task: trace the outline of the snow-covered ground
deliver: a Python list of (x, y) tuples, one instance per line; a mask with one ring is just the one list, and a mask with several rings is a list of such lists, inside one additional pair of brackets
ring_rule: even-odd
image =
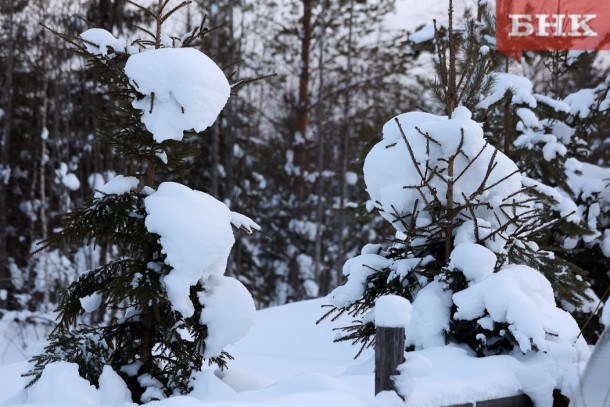
[[(335, 334), (331, 329), (348, 321), (314, 323), (325, 312), (321, 305), (327, 303), (323, 298), (257, 311), (255, 325), (245, 339), (228, 349), (235, 358), (224, 372), (216, 372), (212, 369), (198, 374), (193, 394), (150, 403), (153, 407), (222, 406), (326, 406), (341, 407), (405, 405), (395, 393), (384, 393), (374, 397), (373, 354), (369, 349), (357, 360), (352, 359), (358, 349), (347, 343), (332, 343)], [(472, 357), (464, 350), (454, 346), (432, 348), (407, 355), (407, 363), (403, 369), (402, 384), (413, 389), (406, 401), (407, 406), (440, 406), (518, 394), (528, 382), (527, 393), (536, 392), (536, 386), (544, 386), (537, 377), (537, 372), (511, 356), (498, 356), (479, 359)], [(52, 374), (42, 378), (39, 387), (29, 391), (22, 390), (24, 380), (19, 375), (27, 369), (26, 357), (34, 352), (34, 343), (41, 341), (32, 330), (24, 342), (15, 341), (18, 333), (14, 326), (3, 324), (0, 328), (0, 405), (7, 406), (17, 405), (42, 406), (60, 405), (66, 407), (90, 405), (136, 405), (121, 400), (121, 382), (97, 390), (77, 376), (75, 367), (65, 364), (57, 365)], [(31, 345), (23, 352), (22, 344)], [(106, 383), (113, 383), (110, 376)]]

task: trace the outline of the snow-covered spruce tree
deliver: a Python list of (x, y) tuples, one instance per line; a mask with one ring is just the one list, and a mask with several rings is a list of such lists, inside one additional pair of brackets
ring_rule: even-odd
[(494, 84), (490, 91), (477, 105), (477, 119), (484, 123), (485, 133), (496, 135), (489, 138), (491, 143), (515, 161), (524, 175), (523, 184), (530, 189), (529, 193), (537, 196), (547, 210), (542, 213), (543, 219), (548, 222), (555, 221), (552, 227), (547, 228), (537, 239), (539, 246), (557, 250), (555, 258), (535, 265), (552, 283), (559, 301), (570, 311), (579, 310), (590, 312), (595, 305), (596, 296), (590, 289), (586, 279), (587, 272), (572, 261), (563, 249), (569, 248), (563, 243), (584, 238), (588, 240), (593, 233), (585, 217), (574, 202), (575, 196), (570, 185), (566, 169), (566, 162), (577, 157), (582, 158), (582, 140), (567, 123), (569, 106), (556, 98), (534, 93), (532, 83), (528, 78), (508, 72), (493, 72)]
[[(524, 175), (523, 184), (528, 187), (527, 193), (537, 196), (544, 222), (555, 222), (535, 237), (536, 244), (555, 253), (553, 259), (546, 258), (541, 262), (529, 257), (519, 260), (541, 271), (552, 284), (557, 299), (565, 310), (578, 313), (583, 323), (597, 304), (597, 297), (590, 287), (587, 272), (566, 249), (572, 251), (563, 243), (595, 238), (596, 232), (590, 228), (585, 209), (579, 208), (575, 202), (576, 196), (571, 189), (565, 164), (570, 158), (584, 158), (584, 142), (581, 136), (584, 132), (571, 127), (570, 108), (555, 92), (579, 68), (573, 55), (566, 52), (524, 54), (525, 62), (533, 60), (549, 68), (548, 93), (535, 94), (533, 82), (525, 76), (509, 71), (509, 58), (494, 49), (495, 21), (484, 4), (479, 6), (476, 20), (468, 18), (464, 25), (465, 29), (455, 35), (456, 67), (462, 78), (457, 95), (459, 103), (471, 109), (475, 121), (482, 123), (486, 139), (516, 163)], [(446, 84), (448, 76), (441, 52), (435, 61), (439, 79), (431, 86), (432, 94), (440, 106), (447, 106), (450, 92)], [(439, 29), (434, 39), (437, 49), (450, 47), (446, 32)]]
[[(45, 352), (33, 358), (32, 383), (44, 378), (46, 366), (57, 361), (76, 362), (81, 376), (97, 386), (102, 380), (116, 380), (117, 373), (126, 382), (134, 401), (144, 402), (190, 391), (193, 373), (202, 369), (206, 360), (223, 368), (230, 357), (222, 348), (247, 334), (254, 315), (253, 299), (240, 282), (223, 275), (234, 239), (232, 225), (248, 229), (258, 227), (245, 216), (232, 212), (221, 202), (209, 195), (175, 182), (157, 182), (170, 174), (175, 180), (185, 168), (190, 151), (182, 140), (204, 130), (213, 123), (230, 96), (231, 87), (219, 67), (200, 51), (188, 47), (207, 31), (201, 26), (181, 37), (172, 39), (162, 30), (162, 24), (176, 9), (167, 10), (168, 1), (162, 0), (151, 9), (141, 8), (155, 21), (154, 32), (147, 32), (150, 37), (130, 44), (102, 29), (88, 29), (77, 39), (68, 39), (87, 59), (99, 81), (107, 89), (108, 103), (101, 112), (107, 123), (99, 132), (129, 164), (131, 175), (119, 175), (100, 188), (84, 207), (64, 215), (61, 231), (44, 242), (47, 246), (63, 240), (85, 241), (92, 245), (106, 242), (117, 247), (121, 254), (120, 258), (89, 271), (68, 287), (61, 297), (58, 326), (50, 336)], [(79, 323), (79, 317), (105, 306), (113, 317), (103, 325), (87, 326)]]
[[(558, 300), (563, 308), (573, 313), (582, 322), (587, 321), (600, 302), (597, 296), (603, 296), (607, 286), (607, 259), (601, 251), (604, 239), (604, 221), (599, 209), (602, 204), (599, 196), (601, 180), (586, 180), (581, 171), (589, 152), (587, 139), (604, 114), (599, 110), (607, 90), (604, 85), (591, 89), (582, 89), (566, 96), (564, 90), (572, 77), (589, 65), (590, 55), (556, 51), (523, 56), (526, 64), (544, 66), (543, 94), (534, 92), (535, 87), (530, 78), (509, 71), (508, 59), (502, 72), (493, 72), (494, 83), (491, 89), (477, 105), (475, 116), (478, 121), (484, 122), (484, 128), (492, 143), (515, 161), (526, 177), (524, 184), (545, 203), (548, 209), (543, 214), (545, 221), (562, 220), (549, 228), (538, 238), (537, 243), (556, 252), (554, 260), (536, 265), (552, 283)], [(598, 324), (594, 323), (585, 332), (592, 342), (597, 338), (594, 332), (601, 333)], [(599, 280), (600, 264), (602, 271), (602, 285)], [(590, 250), (597, 251), (597, 256), (590, 256)], [(602, 169), (595, 169), (596, 174), (601, 175)], [(589, 190), (583, 194), (583, 184)], [(584, 164), (588, 168), (592, 164)]]
[(389, 121), (383, 128), (383, 139), (370, 150), (364, 164), (364, 176), (368, 192), (381, 216), (392, 224), (396, 231), (391, 245), (369, 244), (362, 249), (362, 254), (347, 261), (343, 270), (348, 282), (333, 291), (329, 297), (332, 308), (327, 315), (348, 314), (356, 319), (352, 325), (340, 328), (344, 334), (336, 340), (349, 340), (366, 347), (374, 342), (375, 327), (373, 319), (376, 299), (386, 294), (401, 295), (412, 302), (412, 318), (406, 329), (406, 346), (419, 349), (454, 343), (466, 345), (479, 355), (508, 354), (547, 358), (554, 368), (539, 373), (546, 376), (544, 391), (530, 394), (538, 402), (547, 403), (555, 388), (562, 388), (566, 373), (589, 352), (576, 323), (570, 315), (557, 307), (552, 286), (542, 273), (528, 265), (523, 259), (532, 259), (532, 265), (553, 260), (554, 253), (540, 249), (533, 239), (550, 225), (543, 223), (539, 201), (530, 194), (518, 167), (504, 154), (486, 141), (481, 125), (473, 120), (470, 110), (460, 104), (460, 97), (469, 78), (460, 79), (457, 68), (450, 19), (447, 48), (440, 48), (439, 63), (441, 67), (437, 84), (445, 89), (446, 117), (422, 112), (405, 113)]

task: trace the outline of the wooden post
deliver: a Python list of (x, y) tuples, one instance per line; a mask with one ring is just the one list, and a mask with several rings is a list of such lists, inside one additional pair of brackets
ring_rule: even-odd
[(405, 361), (404, 353), (405, 347), (405, 331), (404, 327), (388, 327), (376, 326), (375, 351), (375, 394), (388, 390), (391, 391), (395, 390), (394, 382), (391, 377), (398, 374), (397, 367)]

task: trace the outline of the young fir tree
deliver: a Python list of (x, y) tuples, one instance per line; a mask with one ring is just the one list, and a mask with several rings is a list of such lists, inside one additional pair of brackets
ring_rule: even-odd
[[(163, 31), (162, 23), (181, 6), (170, 9), (167, 0), (162, 0), (150, 9), (138, 6), (154, 21), (153, 30), (142, 29), (150, 37), (130, 43), (102, 29), (87, 29), (78, 39), (65, 37), (87, 60), (100, 83), (107, 91), (107, 105), (99, 109), (106, 123), (99, 133), (127, 162), (132, 176), (118, 176), (100, 188), (84, 207), (64, 215), (61, 231), (43, 242), (45, 247), (60, 241), (85, 241), (91, 245), (105, 243), (115, 246), (121, 254), (119, 258), (87, 272), (65, 290), (58, 308), (59, 321), (43, 353), (33, 358), (34, 367), (25, 375), (33, 377), (32, 384), (44, 377), (46, 366), (57, 361), (76, 362), (81, 376), (97, 386), (103, 375), (120, 375), (126, 383), (134, 401), (143, 402), (190, 391), (193, 372), (201, 370), (206, 360), (223, 368), (231, 357), (222, 348), (244, 336), (252, 322), (254, 306), (251, 296), (238, 280), (223, 276), (234, 239), (231, 225), (250, 230), (257, 227), (251, 220), (230, 210), (211, 196), (174, 182), (158, 182), (170, 176), (175, 180), (186, 170), (191, 149), (183, 140), (194, 136), (212, 124), (229, 98), (231, 87), (219, 67), (200, 51), (189, 47), (208, 31), (201, 25), (182, 37), (172, 38)], [(104, 325), (83, 325), (80, 317), (104, 306), (112, 317)]]
[[(526, 177), (525, 182), (533, 194), (543, 201), (547, 209), (542, 213), (546, 222), (555, 222), (535, 240), (539, 245), (555, 252), (555, 259), (536, 265), (552, 283), (558, 300), (563, 308), (573, 313), (582, 322), (587, 321), (600, 302), (597, 296), (604, 296), (608, 281), (604, 274), (599, 285), (599, 270), (605, 270), (606, 257), (600, 249), (603, 245), (604, 221), (597, 208), (605, 206), (599, 195), (600, 187), (590, 193), (582, 190), (591, 187), (591, 182), (583, 181), (581, 172), (582, 162), (588, 161), (589, 148), (587, 140), (604, 115), (601, 106), (607, 90), (605, 84), (593, 89), (577, 89), (574, 78), (591, 69), (592, 54), (561, 51), (527, 53), (523, 54), (523, 63), (537, 68), (530, 70), (539, 78), (529, 78), (510, 69), (510, 59), (496, 51), (491, 50), (493, 58), (502, 60), (501, 68), (492, 73), (494, 84), (475, 107), (475, 119), (483, 123), (489, 141), (515, 161)], [(596, 336), (591, 334), (596, 330), (595, 323), (586, 331), (588, 340), (595, 341)], [(589, 250), (596, 250), (598, 255), (590, 257)]]
[[(432, 89), (447, 114), (439, 116), (422, 112), (412, 112), (399, 115), (384, 125), (382, 139), (369, 152), (364, 164), (364, 176), (368, 192), (380, 215), (392, 224), (397, 232), (389, 245), (369, 244), (362, 249), (362, 254), (347, 261), (343, 269), (348, 281), (330, 294), (331, 309), (325, 316), (347, 314), (355, 318), (354, 324), (339, 329), (344, 333), (338, 340), (349, 340), (362, 345), (361, 350), (375, 342), (374, 308), (376, 299), (386, 294), (399, 294), (412, 302), (411, 322), (406, 330), (406, 345), (418, 349), (444, 345), (449, 342), (467, 345), (480, 356), (505, 353), (526, 355), (537, 352), (552, 360), (565, 360), (566, 353), (576, 360), (586, 357), (588, 350), (576, 323), (569, 314), (556, 307), (552, 285), (535, 267), (553, 259), (554, 253), (540, 249), (533, 240), (548, 226), (542, 219), (540, 201), (531, 194), (515, 163), (485, 140), (482, 126), (474, 121), (464, 101), (476, 106), (486, 85), (486, 58), (491, 57), (477, 47), (464, 47), (471, 52), (466, 57), (480, 65), (474, 68), (459, 63), (450, 2), (450, 15), (446, 46), (441, 44), (437, 31), (437, 77)], [(567, 373), (567, 367), (563, 365), (554, 372), (556, 379)], [(469, 42), (477, 33), (474, 27), (463, 40)]]
[[(566, 164), (575, 159), (583, 159), (586, 155), (586, 143), (582, 140), (586, 132), (574, 126), (570, 106), (562, 100), (561, 92), (571, 75), (579, 70), (580, 63), (568, 52), (524, 54), (524, 59), (540, 61), (543, 70), (549, 70), (545, 94), (535, 94), (533, 82), (527, 77), (509, 71), (509, 57), (495, 50), (489, 39), (495, 37), (495, 20), (489, 14), (485, 5), (479, 5), (477, 20), (467, 20), (464, 33), (456, 38), (457, 67), (466, 85), (458, 93), (459, 102), (471, 109), (476, 121), (483, 123), (486, 139), (515, 162), (525, 177), (522, 184), (528, 187), (528, 193), (536, 196), (545, 208), (541, 213), (545, 222), (553, 223), (534, 239), (539, 246), (555, 252), (554, 258), (538, 262), (534, 258), (521, 259), (545, 274), (554, 287), (557, 299), (565, 309), (586, 320), (597, 303), (596, 295), (590, 290), (591, 282), (587, 278), (588, 268), (574, 256), (574, 241), (595, 239), (598, 233), (589, 226), (586, 206), (576, 204), (579, 195), (572, 190)], [(432, 87), (433, 94), (440, 105), (446, 105), (448, 92), (441, 75), (441, 80)], [(448, 47), (447, 37), (437, 35), (434, 42), (442, 47)], [(443, 74), (442, 55), (436, 70)], [(482, 53), (486, 56), (484, 64), (477, 63)]]

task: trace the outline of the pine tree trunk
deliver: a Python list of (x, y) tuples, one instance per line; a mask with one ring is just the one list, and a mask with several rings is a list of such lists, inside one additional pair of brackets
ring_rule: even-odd
[[(47, 126), (48, 96), (48, 78), (47, 71), (48, 67), (47, 60), (47, 44), (45, 43), (46, 33), (44, 29), (41, 34), (42, 38), (42, 92), (41, 123), (40, 135), (41, 139), (41, 153), (39, 170), (40, 194), (41, 205), (40, 206), (40, 214), (42, 230), (42, 240), (48, 239), (48, 226), (46, 186), (46, 167), (45, 163), (47, 155), (47, 143), (46, 139), (48, 135)], [(45, 311), (49, 311), (51, 283), (50, 279), (48, 252), (46, 248), (41, 253), (43, 265), (44, 284), (43, 299), (43, 306)], [(44, 25), (46, 23), (46, 0), (41, 3), (41, 12)], [(43, 135), (46, 131), (47, 135)]]
[[(350, 0), (347, 48), (347, 59), (343, 111), (343, 123), (340, 144), (340, 155), (339, 159), (341, 164), (339, 174), (340, 193), (339, 200), (339, 208), (344, 209), (348, 195), (346, 177), (349, 159), (348, 158), (350, 130), (351, 130), (349, 112), (350, 114), (351, 100), (352, 64), (352, 37), (353, 31), (354, 1)], [(339, 257), (331, 285), (336, 285), (341, 277), (340, 276), (341, 265), (345, 261), (346, 247), (345, 241), (346, 225), (345, 215), (342, 211), (337, 215), (339, 218), (339, 246), (338, 253)]]
[[(13, 90), (13, 78), (15, 47), (13, 36), (14, 28), (14, 13), (13, 2), (9, 0), (7, 15), (8, 22), (7, 37), (5, 44), (7, 51), (4, 70), (4, 83), (2, 99), (4, 113), (3, 118), (2, 137), (0, 140), (0, 169), (2, 172), (10, 170), (9, 155), (12, 120)], [(7, 199), (9, 180), (4, 181), (4, 174), (0, 173), (0, 286), (7, 290), (9, 295), (13, 292), (10, 272), (8, 266), (8, 249), (7, 242), (8, 238), (7, 231)], [(0, 308), (12, 309), (12, 305), (9, 297), (8, 300), (0, 300)]]
[(324, 184), (322, 175), (324, 170), (324, 139), (323, 135), (324, 109), (324, 75), (326, 75), (324, 58), (325, 54), (324, 46), (325, 36), (325, 32), (327, 25), (324, 12), (328, 7), (328, 2), (325, 2), (320, 18), (322, 27), (319, 39), (320, 46), (320, 50), (318, 62), (318, 92), (316, 112), (317, 129), (316, 140), (317, 153), (316, 156), (316, 171), (317, 175), (316, 180), (316, 234), (314, 252), (314, 270), (317, 283), (320, 289), (320, 294), (324, 294), (328, 292), (329, 288), (329, 279), (328, 272), (322, 268), (322, 239), (324, 223)]
[(309, 87), (310, 51), (312, 35), (311, 19), (312, 17), (312, 6), (313, 0), (303, 0), (304, 9), (302, 23), (301, 58), (301, 70), (299, 78), (299, 95), (296, 116), (296, 130), (300, 133), (300, 137), (296, 139), (294, 149), (295, 151), (294, 162), (299, 172), (295, 180), (295, 191), (297, 212), (302, 212), (302, 208), (305, 200), (305, 183), (304, 174), (307, 162), (306, 140), (308, 127), (309, 99)]

